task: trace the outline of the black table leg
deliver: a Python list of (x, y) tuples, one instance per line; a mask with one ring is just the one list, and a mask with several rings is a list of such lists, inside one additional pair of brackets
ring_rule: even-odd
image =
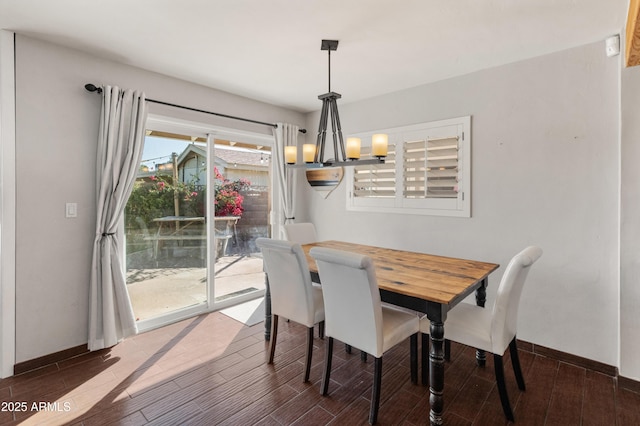
[(444, 386), (444, 368), (445, 364), (444, 357), (444, 321), (446, 318), (446, 312), (441, 305), (429, 303), (427, 315), (430, 321), (430, 349), (429, 362), (430, 412), (429, 417), (431, 425), (443, 425), (443, 420), (442, 418), (444, 406), (443, 396)]
[[(485, 307), (486, 297), (487, 277), (482, 282), (480, 287), (476, 291), (476, 305), (481, 307)], [(476, 349), (476, 362), (478, 366), (484, 367), (486, 364), (486, 354), (484, 350)]]

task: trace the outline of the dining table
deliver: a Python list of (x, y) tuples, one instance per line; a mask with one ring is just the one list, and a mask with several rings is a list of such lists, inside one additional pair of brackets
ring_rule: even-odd
[[(373, 261), (381, 297), (381, 301), (417, 311), (425, 314), (430, 322), (429, 380), (430, 398), (429, 420), (431, 425), (443, 425), (442, 415), (444, 408), (444, 358), (445, 324), (448, 311), (468, 296), (474, 293), (477, 306), (484, 306), (489, 275), (498, 268), (498, 264), (479, 261), (360, 244), (341, 241), (323, 241), (302, 245), (313, 281), (321, 283), (316, 263), (309, 253), (312, 247), (325, 247), (369, 256)], [(480, 363), (484, 356), (483, 351), (477, 351), (477, 358)]]

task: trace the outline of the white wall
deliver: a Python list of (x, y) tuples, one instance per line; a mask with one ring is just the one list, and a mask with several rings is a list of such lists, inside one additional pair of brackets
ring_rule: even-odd
[[(344, 182), (325, 200), (306, 186), (298, 210), (316, 224), (320, 239), (344, 239), (356, 242), (496, 262), (503, 266), (490, 277), (487, 302), (492, 303), (500, 277), (511, 256), (529, 244), (541, 245), (545, 253), (532, 270), (522, 298), (518, 338), (611, 365), (618, 365), (619, 289), (618, 249), (619, 133), (619, 57), (607, 58), (602, 42), (475, 73), (356, 103), (339, 104), (342, 127), (346, 134), (468, 115), (472, 115), (472, 218), (453, 218), (349, 212), (345, 211), (345, 187)], [(307, 128), (314, 129), (319, 119), (317, 113), (308, 115)], [(349, 99), (348, 88), (335, 87), (345, 102)]]
[(640, 380), (640, 315), (640, 166), (640, 97), (640, 66), (622, 69), (622, 122), (621, 191), (621, 259), (620, 338), (621, 342), (620, 355), (620, 374), (625, 377)]
[(15, 221), (15, 110), (14, 41), (13, 33), (0, 29), (0, 378), (12, 375), (15, 358), (14, 344), (15, 340)]
[[(16, 362), (21, 362), (87, 343), (88, 292), (91, 251), (95, 230), (95, 160), (101, 98), (84, 90), (85, 83), (116, 85), (144, 90), (148, 98), (272, 123), (280, 121), (303, 125), (304, 116), (298, 113), (113, 62), (30, 38), (18, 35), (16, 39), (16, 140), (17, 200), (16, 253)], [(260, 133), (271, 134), (271, 127), (252, 124), (151, 104), (149, 112), (164, 115), (174, 114), (179, 118)], [(65, 202), (78, 202), (78, 218), (65, 219)]]

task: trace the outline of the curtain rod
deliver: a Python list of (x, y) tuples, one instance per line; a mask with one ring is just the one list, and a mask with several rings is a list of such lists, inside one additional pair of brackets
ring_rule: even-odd
[[(157, 100), (147, 98), (146, 101), (159, 104), (193, 111), (222, 117), (237, 120), (258, 124), (269, 126), (275, 128), (279, 126), (276, 124), (270, 123), (234, 116), (193, 108)], [(87, 91), (91, 92), (102, 93), (102, 88), (90, 83), (84, 86)], [(299, 129), (299, 133), (306, 133), (306, 129)]]

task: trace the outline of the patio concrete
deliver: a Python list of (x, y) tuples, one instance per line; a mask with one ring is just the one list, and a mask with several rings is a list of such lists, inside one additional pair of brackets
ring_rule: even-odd
[[(154, 317), (182, 308), (206, 302), (206, 268), (200, 267), (183, 267), (173, 266), (157, 268), (149, 267), (129, 269), (127, 273), (128, 290), (136, 318), (142, 320)], [(216, 300), (221, 300), (239, 294), (245, 294), (249, 291), (265, 290), (262, 258), (257, 254), (247, 256), (237, 255), (219, 258), (215, 263), (215, 288)]]

